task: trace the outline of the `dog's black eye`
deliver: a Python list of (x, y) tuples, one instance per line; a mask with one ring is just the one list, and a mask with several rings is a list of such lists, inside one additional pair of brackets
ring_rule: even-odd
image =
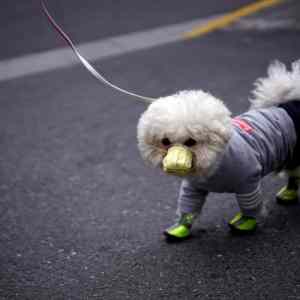
[(170, 146), (171, 144), (170, 140), (167, 138), (163, 138), (161, 141), (161, 143), (165, 146)]
[(196, 145), (197, 142), (195, 142), (197, 141), (191, 138), (189, 138), (189, 139), (185, 141), (184, 145), (188, 147), (192, 147), (192, 146)]

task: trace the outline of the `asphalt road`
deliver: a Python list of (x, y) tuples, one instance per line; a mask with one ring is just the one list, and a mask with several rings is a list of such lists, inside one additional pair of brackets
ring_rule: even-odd
[[(238, 210), (232, 195), (211, 195), (204, 209), (203, 215), (195, 227), (194, 238), (180, 244), (166, 244), (161, 236), (162, 230), (172, 222), (175, 211), (179, 180), (145, 166), (138, 153), (136, 143), (136, 122), (146, 106), (97, 83), (81, 66), (0, 82), (0, 299), (107, 299), (300, 299), (300, 205), (284, 209), (275, 203), (274, 196), (283, 180), (270, 176), (264, 180), (263, 185), (270, 213), (266, 223), (255, 235), (246, 237), (232, 237), (225, 222)], [(296, 26), (287, 28), (251, 29), (236, 29), (219, 31), (198, 39), (175, 43), (96, 62), (109, 78), (121, 86), (152, 97), (162, 96), (184, 89), (204, 89), (223, 99), (235, 114), (242, 112), (249, 106), (247, 101), (254, 79), (265, 74), (267, 64), (276, 58), (288, 63), (299, 58), (300, 46), (299, 31)], [(113, 1), (72, 1), (72, 7), (65, 1), (52, 1), (50, 6), (67, 30), (81, 42), (227, 12), (251, 1), (193, 1), (187, 2), (173, 0), (160, 2), (142, 1)], [(37, 1), (7, 1), (1, 3), (0, 36), (5, 41), (0, 49), (0, 60), (63, 46), (40, 13)], [(282, 17), (297, 20), (300, 8), (294, 1), (256, 15), (265, 20)]]

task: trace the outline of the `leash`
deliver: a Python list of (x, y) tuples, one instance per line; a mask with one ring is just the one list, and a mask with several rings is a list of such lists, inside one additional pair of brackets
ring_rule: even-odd
[(83, 65), (97, 80), (114, 89), (120, 92), (134, 97), (145, 103), (150, 103), (156, 100), (155, 98), (148, 97), (137, 94), (124, 89), (117, 86), (112, 83), (108, 80), (102, 75), (82, 56), (77, 48), (71, 39), (62, 29), (57, 23), (51, 15), (48, 10), (43, 0), (41, 0), (41, 3), (42, 9), (44, 13), (53, 27), (60, 35), (66, 42), (71, 48), (77, 57)]

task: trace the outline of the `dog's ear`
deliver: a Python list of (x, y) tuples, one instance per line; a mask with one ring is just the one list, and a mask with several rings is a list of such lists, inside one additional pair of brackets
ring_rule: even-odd
[(224, 144), (228, 142), (232, 135), (233, 129), (231, 119), (227, 121), (229, 122), (218, 122), (212, 130), (209, 136), (211, 140), (215, 143), (220, 143)]
[(231, 136), (231, 134), (228, 134), (230, 133), (226, 131), (222, 132), (218, 131), (220, 132), (213, 132), (209, 137), (209, 142), (213, 145), (222, 145), (226, 144), (229, 140)]

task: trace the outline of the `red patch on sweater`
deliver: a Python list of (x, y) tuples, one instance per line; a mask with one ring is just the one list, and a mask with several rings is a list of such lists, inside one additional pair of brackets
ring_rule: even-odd
[(248, 123), (241, 119), (237, 117), (233, 119), (232, 118), (233, 125), (237, 126), (239, 128), (244, 131), (248, 133), (250, 133), (254, 130), (253, 129)]

